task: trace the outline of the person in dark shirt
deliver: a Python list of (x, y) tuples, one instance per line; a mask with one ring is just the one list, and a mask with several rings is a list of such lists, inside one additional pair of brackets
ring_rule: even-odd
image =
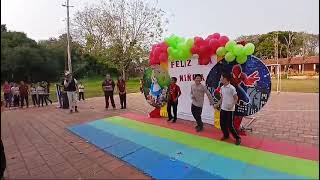
[[(173, 119), (172, 123), (175, 123), (177, 119), (177, 113), (178, 99), (181, 94), (181, 92), (180, 87), (176, 84), (177, 80), (176, 76), (171, 78), (171, 83), (168, 90), (169, 93), (168, 96), (167, 110), (168, 114), (168, 121), (171, 121)], [(174, 118), (173, 116), (172, 118), (171, 110), (171, 106), (173, 109)]]
[(25, 81), (21, 81), (20, 84), (19, 88), (20, 96), (20, 103), (22, 109), (24, 105), (24, 101), (26, 101), (26, 106), (28, 109), (29, 105), (29, 101), (28, 97), (29, 93), (29, 89), (28, 85), (23, 82)]
[(119, 93), (120, 102), (121, 106), (121, 109), (126, 109), (126, 85), (124, 80), (122, 76), (120, 76), (118, 80), (117, 85)]
[(102, 84), (102, 88), (104, 92), (105, 98), (105, 108), (108, 109), (109, 107), (109, 99), (110, 99), (113, 109), (115, 109), (116, 108), (114, 100), (114, 92), (115, 84), (110, 75), (111, 74), (107, 74), (105, 78), (105, 79)]
[(64, 89), (67, 93), (67, 97), (68, 97), (70, 113), (77, 112), (79, 112), (77, 106), (77, 102), (76, 93), (78, 90), (78, 85), (77, 80), (73, 77), (71, 73), (67, 71), (65, 74), (64, 87), (66, 88)]

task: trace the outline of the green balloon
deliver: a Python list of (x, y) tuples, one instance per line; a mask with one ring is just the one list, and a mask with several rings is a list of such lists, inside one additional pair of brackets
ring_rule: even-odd
[(231, 62), (235, 60), (235, 56), (232, 52), (228, 52), (227, 54), (226, 52), (225, 59), (227, 62)]
[(226, 43), (225, 47), (228, 52), (232, 52), (234, 48), (237, 44), (234, 40), (231, 40)]
[(222, 57), (227, 53), (227, 50), (223, 47), (219, 47), (216, 52), (217, 56)]
[(254, 44), (251, 43), (247, 43), (244, 47), (244, 54), (247, 55), (252, 55), (254, 52), (255, 48)]
[(191, 48), (192, 47), (194, 43), (194, 39), (190, 38), (191, 39), (188, 39), (186, 43), (187, 47)]
[(239, 64), (244, 64), (247, 60), (247, 56), (245, 55), (241, 55), (243, 56), (237, 56), (236, 58), (236, 62)]
[(237, 44), (233, 49), (233, 54), (237, 56), (241, 56), (242, 53), (243, 55), (244, 49), (243, 45), (239, 44)]

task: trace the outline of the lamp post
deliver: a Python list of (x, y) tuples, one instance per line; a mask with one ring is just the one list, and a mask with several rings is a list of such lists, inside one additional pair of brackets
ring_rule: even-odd
[(69, 11), (69, 7), (73, 7), (74, 6), (69, 6), (69, 0), (67, 0), (66, 4), (61, 5), (67, 8), (67, 50), (68, 66), (68, 70), (71, 74), (72, 72), (71, 56), (70, 45), (70, 24)]

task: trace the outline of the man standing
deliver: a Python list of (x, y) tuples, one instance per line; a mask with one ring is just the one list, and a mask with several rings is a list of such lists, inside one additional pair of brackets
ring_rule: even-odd
[(121, 75), (118, 80), (117, 85), (119, 93), (120, 102), (121, 106), (121, 109), (126, 109), (126, 86), (125, 81)]
[(77, 112), (78, 112), (76, 101), (77, 101), (76, 94), (76, 93), (78, 90), (77, 80), (74, 78), (73, 77), (71, 73), (67, 71), (65, 74), (65, 78), (64, 83), (65, 90), (67, 93), (68, 100), (69, 104), (70, 113)]
[(24, 105), (24, 101), (26, 101), (26, 105), (27, 109), (29, 106), (29, 102), (28, 97), (29, 93), (29, 89), (28, 85), (23, 82), (25, 81), (21, 81), (21, 83), (19, 87), (21, 104), (20, 103), (22, 109)]
[(11, 87), (8, 82), (9, 81), (5, 81), (4, 85), (3, 86), (3, 90), (5, 102), (5, 107), (10, 107), (11, 105), (11, 95), (10, 97), (11, 91)]
[(104, 92), (105, 98), (105, 108), (108, 109), (109, 107), (109, 97), (111, 102), (113, 109), (117, 108), (116, 107), (114, 102), (114, 98), (113, 96), (114, 92), (115, 84), (110, 75), (111, 74), (107, 74), (105, 78), (105, 79), (102, 84), (102, 88)]

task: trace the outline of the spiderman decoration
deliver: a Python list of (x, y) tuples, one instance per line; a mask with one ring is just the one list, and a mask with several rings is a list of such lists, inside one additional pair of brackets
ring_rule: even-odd
[(231, 63), (227, 63), (224, 59), (218, 63), (213, 67), (208, 75), (206, 82), (207, 87), (211, 91), (214, 98), (217, 103), (220, 98), (220, 88), (222, 85), (221, 80), (221, 76), (223, 72), (231, 73), (233, 77), (231, 83), (236, 89), (238, 94), (239, 100), (237, 103), (236, 108), (235, 115), (243, 117), (244, 116), (249, 116), (259, 111), (266, 103), (270, 95), (271, 89), (271, 80), (269, 72), (267, 68), (257, 57), (253, 56), (249, 56), (247, 62), (241, 65), (235, 62)]

